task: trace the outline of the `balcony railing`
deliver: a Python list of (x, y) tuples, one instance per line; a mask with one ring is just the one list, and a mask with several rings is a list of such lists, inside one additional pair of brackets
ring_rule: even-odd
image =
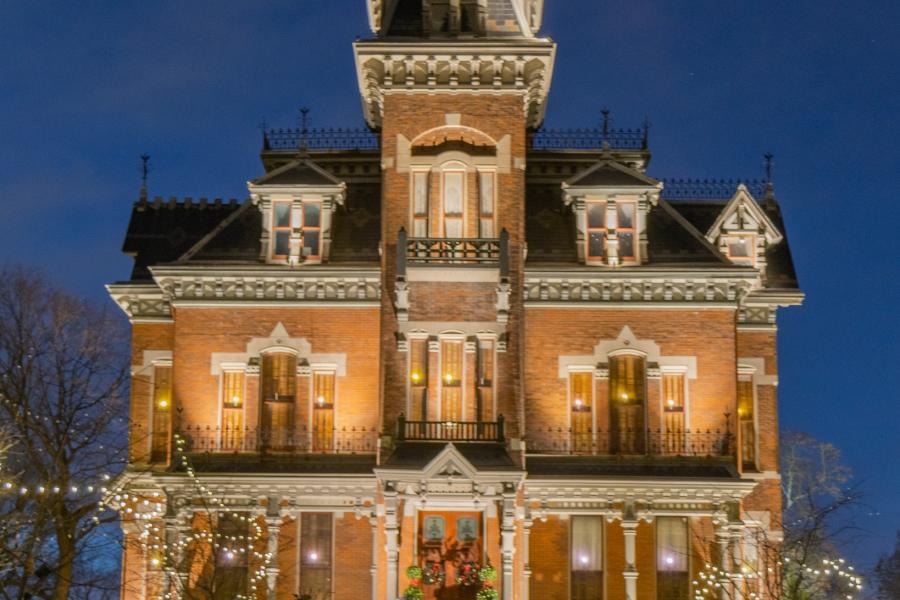
[(299, 427), (294, 429), (282, 428), (248, 428), (236, 429), (197, 425), (180, 428), (180, 434), (187, 442), (186, 451), (197, 453), (232, 453), (315, 454), (374, 454), (377, 448), (378, 432), (375, 428), (364, 428), (350, 427), (326, 429)]
[(434, 421), (408, 421), (402, 413), (398, 419), (398, 441), (444, 441), (467, 442), (505, 442), (505, 421), (502, 415), (494, 422), (473, 421), (467, 422), (448, 421), (444, 422)]
[(407, 242), (407, 258), (408, 262), (425, 263), (430, 262), (453, 263), (468, 263), (481, 264), (498, 262), (500, 257), (500, 239), (484, 239), (474, 238), (462, 239), (440, 238), (410, 238)]
[(578, 455), (596, 456), (637, 455), (672, 457), (725, 457), (734, 456), (734, 437), (731, 433), (717, 430), (687, 430), (671, 432), (659, 430), (577, 431), (568, 428), (547, 428), (531, 432), (526, 438), (527, 454)]

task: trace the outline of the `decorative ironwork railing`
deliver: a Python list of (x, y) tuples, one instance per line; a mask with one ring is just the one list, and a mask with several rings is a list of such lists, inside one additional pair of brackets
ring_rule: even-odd
[[(378, 150), (380, 146), (380, 134), (364, 128), (318, 128), (312, 129), (289, 128), (285, 129), (265, 129), (263, 136), (265, 150), (284, 151), (295, 151), (303, 147), (312, 150)], [(606, 142), (612, 149), (629, 150), (642, 150), (648, 148), (647, 129), (609, 129), (605, 131), (601, 128), (574, 128), (570, 129), (541, 129), (528, 135), (528, 143), (532, 150), (563, 150), (567, 149), (590, 150), (601, 150)]]
[(734, 437), (731, 433), (717, 430), (691, 430), (671, 431), (638, 429), (574, 431), (570, 428), (548, 428), (532, 431), (526, 437), (526, 453), (532, 454), (615, 456), (613, 455), (634, 455), (684, 457), (734, 457)]
[(529, 144), (532, 150), (601, 149), (607, 143), (611, 149), (628, 150), (644, 150), (648, 148), (648, 129), (609, 129), (605, 130), (601, 128), (581, 128), (577, 129), (540, 129), (529, 136)]
[(407, 262), (414, 262), (477, 263), (495, 263), (499, 261), (501, 252), (500, 239), (464, 238), (455, 239), (447, 238), (408, 238), (407, 243)]
[(380, 138), (378, 134), (367, 129), (340, 128), (298, 129), (269, 129), (264, 131), (264, 148), (268, 150), (297, 150), (302, 147), (312, 150), (376, 150), (380, 148)]
[(668, 200), (691, 199), (728, 199), (732, 198), (740, 184), (744, 184), (755, 198), (760, 199), (764, 196), (766, 190), (767, 182), (763, 180), (687, 179), (662, 179), (664, 186), (661, 196)]
[(397, 435), (398, 441), (452, 441), (475, 442), (505, 442), (505, 419), (501, 414), (496, 422), (473, 421), (467, 422), (445, 421), (408, 421), (402, 413), (398, 418), (398, 424)]
[(187, 452), (206, 453), (257, 453), (332, 454), (374, 454), (377, 448), (378, 432), (376, 428), (352, 427), (321, 429), (303, 426), (292, 429), (284, 428), (234, 428), (199, 425), (181, 427), (179, 433), (186, 441)]

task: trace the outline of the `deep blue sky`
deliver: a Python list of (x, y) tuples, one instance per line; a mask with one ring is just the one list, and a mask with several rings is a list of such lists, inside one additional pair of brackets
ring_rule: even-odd
[[(776, 153), (776, 182), (802, 286), (809, 297), (804, 308), (785, 310), (780, 318), (781, 408), (784, 427), (804, 430), (840, 446), (864, 485), (875, 514), (862, 522), (873, 534), (855, 555), (866, 562), (891, 545), (900, 522), (900, 402), (897, 250), (900, 111), (900, 4), (890, 1), (795, 0), (791, 2), (698, 0), (548, 0), (544, 32), (560, 43), (548, 115), (549, 126), (596, 126), (601, 107), (608, 106), (618, 127), (637, 126), (647, 114), (652, 122), (653, 175), (672, 177), (761, 177), (763, 152)], [(350, 43), (368, 32), (363, 0), (19, 2), (0, 0), (0, 261), (16, 261), (42, 268), (79, 293), (103, 299), (102, 284), (128, 276), (130, 260), (118, 253), (139, 183), (139, 153), (152, 154), (151, 195), (244, 197), (246, 180), (260, 174), (258, 122), (292, 126), (299, 106), (311, 106), (313, 126), (360, 126), (362, 122)]]

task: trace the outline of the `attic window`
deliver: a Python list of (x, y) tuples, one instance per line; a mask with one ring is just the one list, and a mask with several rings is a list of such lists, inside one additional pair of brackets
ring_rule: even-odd
[(287, 258), (290, 253), (291, 219), (291, 202), (275, 202), (273, 206), (273, 226), (272, 228), (274, 240), (273, 253), (273, 258)]
[(754, 235), (749, 234), (747, 235), (736, 235), (728, 236), (725, 240), (725, 245), (728, 257), (736, 264), (754, 266), (756, 262), (756, 244)]

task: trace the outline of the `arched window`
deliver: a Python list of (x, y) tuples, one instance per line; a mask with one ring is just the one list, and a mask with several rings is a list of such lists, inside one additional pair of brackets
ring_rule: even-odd
[(451, 162), (442, 166), (440, 171), (441, 191), (441, 205), (442, 235), (446, 238), (461, 238), (466, 237), (465, 217), (465, 207), (467, 194), (466, 169), (464, 164), (457, 162)]
[(610, 446), (613, 453), (634, 453), (639, 454), (644, 452), (646, 435), (644, 417), (646, 398), (646, 362), (643, 356), (631, 353), (624, 353), (611, 356), (609, 364), (610, 374), (609, 396), (610, 414)]
[(296, 396), (296, 384), (297, 362), (295, 354), (287, 352), (271, 352), (263, 355), (261, 375), (262, 411), (261, 419), (260, 446), (269, 449), (289, 449), (293, 436), (294, 410)]

